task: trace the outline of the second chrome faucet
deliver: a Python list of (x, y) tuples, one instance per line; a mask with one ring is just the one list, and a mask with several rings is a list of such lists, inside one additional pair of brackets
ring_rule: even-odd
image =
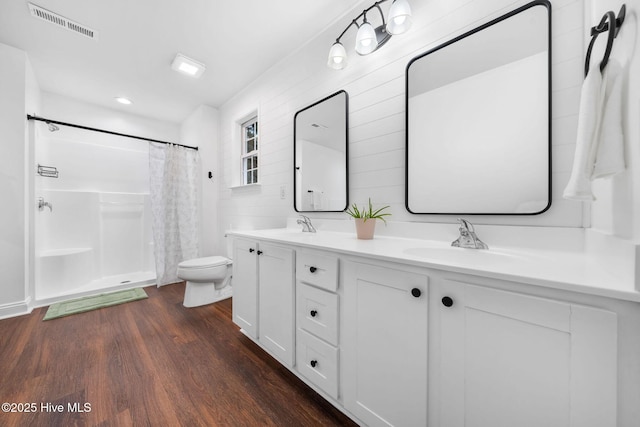
[(310, 232), (315, 233), (316, 231), (315, 227), (312, 224), (310, 218), (304, 215), (299, 215), (302, 217), (301, 218), (297, 220), (297, 224), (299, 224), (303, 226), (303, 232)]
[(460, 236), (456, 240), (452, 242), (451, 246), (459, 247), (463, 248), (482, 249), (488, 249), (488, 246), (478, 238), (475, 232), (474, 226), (468, 221), (462, 218), (458, 218), (460, 225), (459, 232), (460, 230)]

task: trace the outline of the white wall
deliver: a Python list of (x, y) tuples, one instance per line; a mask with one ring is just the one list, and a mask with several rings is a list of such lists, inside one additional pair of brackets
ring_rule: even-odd
[[(171, 122), (162, 121), (128, 113), (125, 107), (120, 107), (114, 100), (114, 108), (112, 109), (84, 102), (58, 94), (42, 92), (42, 116), (47, 118), (81, 125), (96, 128), (148, 138), (179, 143), (180, 131), (180, 124)], [(96, 141), (101, 138), (100, 133), (90, 133)], [(106, 135), (103, 137), (113, 140), (113, 136)], [(131, 139), (132, 143), (138, 143), (138, 140)]]
[[(26, 239), (28, 243), (27, 254), (27, 261), (25, 267), (25, 294), (28, 300), (33, 300), (35, 293), (35, 276), (33, 267), (35, 262), (35, 220), (36, 220), (34, 207), (36, 198), (34, 185), (36, 178), (35, 172), (36, 164), (35, 158), (36, 148), (36, 134), (33, 129), (34, 123), (24, 126), (25, 138), (28, 150), (27, 157), (27, 162), (25, 168), (26, 179), (25, 200), (25, 209), (28, 225), (26, 231)], [(31, 114), (39, 113), (41, 109), (41, 93), (40, 88), (28, 58), (27, 57), (26, 76), (26, 87), (25, 102), (26, 112)]]
[(26, 112), (38, 110), (38, 88), (25, 52), (0, 43), (0, 121), (0, 136), (2, 151), (0, 158), (0, 199), (3, 207), (0, 211), (0, 271), (2, 275), (0, 286), (0, 317), (26, 312), (30, 301), (29, 292), (33, 278), (29, 266), (29, 260), (33, 258), (29, 231), (33, 226), (30, 210), (33, 206), (31, 196), (32, 169), (29, 162), (32, 158), (33, 141), (26, 130), (27, 126)]
[[(293, 117), (295, 112), (340, 89), (344, 89), (349, 93), (350, 159), (350, 202), (365, 203), (370, 196), (375, 205), (390, 205), (394, 221), (455, 222), (455, 217), (409, 215), (404, 206), (404, 146), (405, 142), (404, 103), (405, 68), (410, 59), (460, 34), (528, 2), (501, 0), (470, 1), (466, 0), (411, 1), (415, 23), (409, 32), (393, 38), (377, 52), (361, 58), (352, 49), (356, 31), (350, 30), (342, 40), (349, 55), (349, 66), (341, 71), (330, 70), (325, 65), (329, 47), (354, 16), (371, 2), (365, 1), (354, 11), (264, 74), (220, 109), (220, 130), (222, 149), (222, 167), (220, 227), (285, 227), (285, 217), (294, 216), (292, 193), (292, 171)], [(583, 2), (579, 0), (553, 0), (552, 4), (553, 84), (552, 134), (553, 138), (553, 203), (551, 209), (542, 215), (532, 217), (478, 216), (471, 218), (476, 223), (582, 227), (587, 217), (580, 203), (561, 199), (561, 194), (569, 177), (573, 156), (582, 73), (583, 51)], [(234, 153), (237, 143), (234, 127), (236, 119), (252, 109), (258, 109), (261, 129), (261, 187), (248, 189), (229, 189), (233, 182), (234, 166), (239, 161)], [(314, 218), (348, 218), (342, 213), (313, 213)], [(279, 199), (281, 185), (286, 187), (286, 199)]]
[(26, 243), (24, 238), (25, 222), (25, 147), (24, 129), (25, 123), (25, 89), (26, 57), (25, 53), (5, 45), (0, 45), (0, 57), (2, 61), (0, 69), (0, 81), (2, 85), (2, 95), (0, 99), (0, 133), (3, 154), (0, 158), (0, 198), (3, 202), (3, 209), (0, 209), (0, 269), (3, 279), (0, 285), (0, 307), (24, 301), (26, 296), (24, 288), (25, 278), (25, 249)]
[[(200, 205), (200, 239), (200, 256), (225, 255), (224, 246), (218, 246), (219, 239), (218, 230), (218, 183), (220, 175), (218, 165), (218, 110), (209, 106), (203, 105), (195, 110), (183, 123), (181, 127), (181, 135), (180, 139), (182, 144), (199, 148), (201, 170)], [(212, 179), (208, 177), (208, 171), (212, 171)]]

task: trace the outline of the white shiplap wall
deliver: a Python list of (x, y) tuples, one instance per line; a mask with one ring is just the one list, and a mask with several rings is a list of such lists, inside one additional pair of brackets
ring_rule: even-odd
[[(359, 57), (352, 49), (356, 31), (350, 30), (342, 40), (349, 55), (349, 66), (341, 71), (329, 70), (325, 64), (329, 47), (352, 18), (371, 2), (366, 0), (355, 10), (269, 70), (220, 108), (221, 175), (219, 208), (221, 229), (283, 227), (287, 217), (296, 216), (293, 206), (293, 118), (296, 111), (342, 88), (349, 93), (349, 134), (350, 201), (363, 204), (370, 196), (376, 205), (390, 204), (393, 221), (416, 222), (455, 222), (455, 216), (409, 215), (404, 206), (404, 90), (405, 68), (410, 59), (454, 37), (526, 3), (527, 1), (497, 0), (411, 0), (415, 23), (409, 32), (392, 38), (381, 50), (365, 57)], [(545, 214), (529, 217), (492, 216), (476, 216), (470, 219), (477, 223), (493, 224), (571, 227), (582, 227), (588, 216), (581, 203), (562, 200), (561, 195), (570, 173), (574, 150), (583, 61), (583, 2), (579, 0), (553, 0), (552, 4), (553, 70), (553, 112), (552, 116), (553, 154), (553, 207)], [(256, 108), (260, 114), (260, 187), (230, 189), (238, 183), (239, 141), (236, 122)], [(343, 213), (317, 213), (309, 216), (316, 218), (349, 219)], [(285, 187), (285, 199), (280, 196), (281, 187)]]

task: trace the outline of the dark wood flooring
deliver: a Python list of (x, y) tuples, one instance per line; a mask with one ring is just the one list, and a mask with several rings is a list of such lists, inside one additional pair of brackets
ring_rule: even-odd
[[(46, 307), (36, 309), (29, 315), (0, 321), (0, 403), (28, 404), (35, 403), (36, 412), (0, 413), (0, 426), (315, 426), (356, 426), (353, 422), (328, 403), (241, 333), (231, 320), (231, 300), (197, 308), (186, 309), (182, 306), (184, 283), (159, 288), (147, 287), (147, 299), (43, 322)], [(77, 404), (81, 408), (90, 403), (90, 412), (69, 411), (69, 405)], [(58, 405), (62, 405), (63, 412), (52, 412)]]

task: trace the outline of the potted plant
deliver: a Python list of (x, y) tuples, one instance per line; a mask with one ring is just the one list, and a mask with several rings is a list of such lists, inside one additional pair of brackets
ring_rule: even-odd
[(374, 234), (376, 220), (379, 219), (383, 221), (386, 226), (386, 221), (385, 216), (390, 216), (390, 213), (384, 213), (382, 212), (390, 206), (385, 206), (374, 211), (372, 205), (370, 197), (368, 201), (368, 206), (361, 209), (354, 203), (353, 205), (346, 210), (346, 213), (354, 218), (356, 223), (356, 231), (358, 239), (372, 239)]

